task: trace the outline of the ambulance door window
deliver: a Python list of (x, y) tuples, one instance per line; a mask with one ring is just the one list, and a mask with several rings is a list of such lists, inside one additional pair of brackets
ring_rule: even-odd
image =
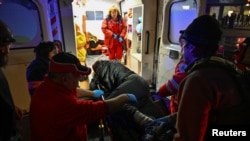
[(42, 39), (42, 37), (39, 13), (37, 6), (31, 1), (25, 0), (27, 1), (17, 1), (5, 0), (1, 2), (0, 3), (0, 19), (8, 25), (13, 33), (13, 35), (16, 40), (16, 42), (10, 47), (13, 48), (24, 48), (33, 47), (39, 43)]
[(191, 23), (193, 19), (197, 16), (197, 5), (195, 0), (189, 0), (185, 1), (173, 3), (170, 9), (169, 22), (170, 20), (169, 27), (169, 42), (174, 44), (178, 44), (179, 42), (180, 30), (184, 30), (187, 26), (187, 25)]

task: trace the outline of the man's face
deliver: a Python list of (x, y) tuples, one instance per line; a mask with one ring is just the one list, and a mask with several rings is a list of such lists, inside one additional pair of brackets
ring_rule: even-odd
[(182, 38), (180, 39), (181, 53), (183, 57), (183, 61), (184, 59), (185, 64), (189, 65), (191, 62), (192, 58), (192, 54), (189, 49), (189, 45), (191, 45), (184, 39)]
[(79, 83), (80, 79), (81, 81), (81, 76), (77, 74), (69, 73), (64, 76), (64, 80), (63, 83), (66, 88), (71, 89), (69, 90), (76, 89), (78, 87)]
[(9, 51), (10, 43), (0, 43), (0, 67), (3, 67), (7, 65), (8, 61), (8, 55)]

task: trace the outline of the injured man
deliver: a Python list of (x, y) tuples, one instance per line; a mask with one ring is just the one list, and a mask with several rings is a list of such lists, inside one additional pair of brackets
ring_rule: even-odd
[(170, 116), (162, 115), (159, 108), (156, 107), (150, 93), (149, 84), (140, 76), (122, 64), (118, 61), (110, 60), (98, 60), (93, 64), (92, 68), (94, 73), (90, 83), (90, 90), (100, 89), (104, 91), (104, 98), (107, 99), (111, 98), (123, 93), (132, 93), (137, 97), (138, 103), (134, 105), (128, 104), (124, 105), (117, 113), (111, 115), (107, 120), (115, 140), (125, 141), (129, 140), (134, 141), (132, 140), (139, 141), (143, 140), (147, 141), (154, 140), (161, 137), (165, 131), (174, 127), (175, 120), (175, 116)]

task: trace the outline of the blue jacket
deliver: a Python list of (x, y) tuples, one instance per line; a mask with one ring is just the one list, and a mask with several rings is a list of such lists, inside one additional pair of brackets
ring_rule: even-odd
[(46, 74), (48, 73), (49, 69), (49, 62), (50, 60), (48, 58), (36, 57), (29, 65), (27, 68), (26, 73), (26, 79), (28, 83), (29, 92), (31, 96), (34, 92), (35, 89), (42, 83), (44, 79)]

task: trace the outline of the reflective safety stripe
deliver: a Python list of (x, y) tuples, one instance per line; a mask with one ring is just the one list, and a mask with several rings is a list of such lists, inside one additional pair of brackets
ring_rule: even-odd
[(173, 77), (170, 81), (173, 87), (177, 90), (179, 86), (179, 85), (175, 80)]
[(28, 82), (28, 88), (30, 89), (34, 89), (40, 86), (44, 81), (30, 81), (32, 82)]

